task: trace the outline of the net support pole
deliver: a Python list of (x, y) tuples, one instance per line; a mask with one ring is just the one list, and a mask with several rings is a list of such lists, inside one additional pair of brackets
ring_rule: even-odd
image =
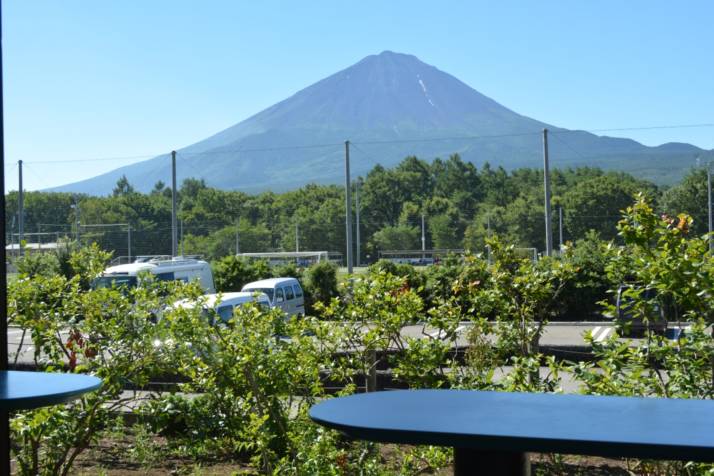
[(172, 257), (177, 256), (177, 235), (178, 237), (177, 228), (177, 200), (176, 177), (176, 151), (171, 151), (172, 164), (172, 209), (171, 222), (172, 230), (171, 240), (172, 250)]
[(351, 191), (350, 164), (350, 143), (348, 139), (345, 143), (345, 203), (346, 245), (346, 264), (348, 274), (353, 274), (353, 255), (352, 232), (352, 214)]
[(543, 129), (543, 148), (544, 170), (544, 179), (545, 211), (544, 209), (545, 217), (545, 247), (546, 256), (551, 256), (553, 246), (552, 241), (551, 218), (551, 193), (550, 186), (549, 165), (548, 142), (548, 129)]

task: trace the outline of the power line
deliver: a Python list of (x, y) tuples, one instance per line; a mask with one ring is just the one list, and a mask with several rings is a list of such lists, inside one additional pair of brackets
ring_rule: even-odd
[(700, 123), (696, 124), (666, 125), (633, 127), (613, 128), (587, 129), (579, 130), (565, 130), (549, 131), (550, 133), (555, 134), (573, 133), (582, 132), (588, 132), (592, 133), (599, 132), (635, 131), (644, 130), (674, 129), (695, 128), (705, 128), (714, 127), (714, 123)]
[(213, 150), (202, 152), (181, 152), (182, 155), (187, 156), (191, 155), (196, 156), (207, 155), (230, 154), (238, 154), (248, 152), (280, 151), (283, 150), (294, 150), (311, 149), (333, 147), (343, 147), (344, 143), (323, 143), (325, 144), (303, 145), (299, 145), (259, 148), (239, 148), (231, 151), (219, 150)]
[[(421, 138), (363, 141), (349, 142), (353, 145), (403, 144), (412, 143), (421, 143), (445, 141), (465, 141), (498, 138), (530, 136), (537, 136), (541, 134), (541, 130), (530, 132), (484, 135), (474, 135)], [(227, 154), (237, 154), (249, 152), (260, 152), (290, 150), (315, 149), (333, 147), (342, 147), (344, 143), (333, 143), (290, 145), (275, 147), (251, 148), (237, 149), (232, 151), (220, 150), (213, 150), (201, 152), (179, 152), (183, 157), (193, 156)], [(613, 128), (606, 128), (575, 130), (549, 130), (549, 135), (557, 135), (587, 132), (588, 133), (671, 129), (704, 128), (714, 127), (714, 123), (698, 123), (694, 124), (664, 125), (631, 127)], [(50, 164), (132, 160), (156, 158), (168, 154), (164, 153), (129, 156), (98, 157), (92, 158), (49, 160), (38, 160), (22, 161), (26, 164)], [(6, 163), (6, 168), (11, 164)]]
[(358, 141), (357, 144), (366, 145), (387, 144), (410, 143), (436, 142), (439, 141), (467, 140), (476, 140), (492, 138), (499, 138), (538, 135), (542, 133), (539, 131), (537, 132), (511, 133), (509, 134), (482, 135), (466, 136), (440, 137), (416, 139), (399, 139), (391, 140), (369, 141)]
[(151, 155), (128, 156), (120, 157), (106, 157), (96, 158), (74, 159), (49, 160), (31, 161), (23, 161), (24, 164), (44, 164), (67, 163), (95, 162), (104, 161), (131, 160), (141, 159), (145, 159), (157, 157), (165, 154), (153, 154)]
[(568, 143), (566, 142), (556, 135), (555, 137), (559, 142), (563, 144), (572, 151), (578, 156), (583, 159), (584, 159), (588, 158), (586, 157)]

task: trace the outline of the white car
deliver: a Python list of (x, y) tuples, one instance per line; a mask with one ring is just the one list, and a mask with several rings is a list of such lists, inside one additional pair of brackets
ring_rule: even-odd
[(251, 302), (255, 302), (266, 309), (271, 309), (271, 303), (266, 294), (254, 292), (227, 292), (229, 293), (208, 294), (200, 298), (199, 301), (189, 300), (184, 300), (177, 303), (175, 307), (190, 309), (194, 308), (200, 301), (204, 311), (209, 317), (213, 318), (217, 315), (224, 323), (230, 320), (233, 315), (235, 308)]

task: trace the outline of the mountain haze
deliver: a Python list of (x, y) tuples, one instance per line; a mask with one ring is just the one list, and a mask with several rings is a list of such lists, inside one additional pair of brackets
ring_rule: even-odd
[[(408, 155), (430, 160), (456, 153), (480, 166), (485, 162), (510, 168), (542, 166), (542, 128), (551, 130), (550, 150), (552, 168), (586, 165), (626, 171), (662, 184), (676, 181), (703, 150), (688, 144), (671, 143), (650, 148), (632, 140), (599, 136), (581, 131), (569, 131), (518, 114), (487, 97), (450, 75), (422, 62), (414, 56), (385, 51), (371, 56), (298, 92), (292, 96), (223, 131), (176, 152), (178, 181), (188, 177), (203, 178), (210, 186), (254, 192), (270, 189), (278, 191), (298, 187), (309, 182), (339, 183), (344, 180), (344, 140), (351, 140), (352, 176), (364, 174), (377, 163), (387, 166), (395, 165)], [(90, 179), (58, 187), (53, 190), (104, 195), (110, 193), (118, 178), (125, 174), (138, 191), (149, 191), (158, 180), (169, 182), (171, 175), (169, 156), (165, 155), (117, 169)]]

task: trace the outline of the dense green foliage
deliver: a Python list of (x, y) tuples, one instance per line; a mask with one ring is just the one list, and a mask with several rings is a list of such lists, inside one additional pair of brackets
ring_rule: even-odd
[[(103, 388), (70, 404), (14, 414), (12, 420), (13, 451), (21, 474), (69, 474), (78, 454), (116, 429), (116, 413), (121, 407), (138, 414), (137, 431), (146, 437), (163, 436), (173, 452), (196, 459), (222, 457), (249, 462), (256, 471), (267, 474), (426, 474), (450, 464), (450, 451), (437, 448), (395, 448), (386, 463), (376, 444), (343, 440), (338, 433), (320, 428), (309, 420), (306, 410), (319, 399), (330, 398), (335, 387), (344, 395), (372, 385), (370, 376), (379, 368), (391, 368), (392, 383), (413, 388), (458, 388), (502, 391), (561, 392), (561, 379), (565, 371), (577, 380), (581, 393), (711, 399), (714, 395), (714, 339), (705, 331), (714, 321), (714, 261), (705, 238), (692, 231), (692, 219), (685, 215), (673, 217), (656, 213), (651, 202), (641, 196), (625, 213), (617, 228), (617, 242), (600, 242), (594, 232), (559, 256), (532, 262), (501, 238), (488, 239), (489, 253), (450, 257), (423, 270), (383, 260), (338, 285), (334, 266), (325, 263), (306, 270), (304, 284), (313, 297), (313, 311), (303, 319), (286, 319), (278, 312), (249, 305), (237, 309), (230, 321), (213, 324), (202, 311), (200, 289), (194, 284), (155, 282), (134, 290), (87, 289), (86, 284), (110, 258), (97, 246), (78, 249), (67, 258), (73, 274), (65, 277), (55, 263), (30, 262), (8, 289), (10, 323), (26, 329), (37, 367), (47, 371), (88, 372), (103, 378)], [(670, 319), (693, 323), (689, 332), (674, 341), (647, 329), (641, 341), (621, 341), (629, 322), (620, 322), (619, 332), (602, 342), (592, 341), (593, 361), (571, 363), (543, 354), (539, 344), (546, 323), (580, 298), (590, 310), (602, 299), (604, 311), (614, 315), (613, 293), (624, 282), (632, 316), (645, 322), (656, 319), (658, 309), (665, 309)], [(217, 263), (217, 280), (228, 290), (269, 270), (264, 262), (249, 264), (230, 256)], [(632, 468), (635, 474), (709, 474), (711, 465), (645, 461)], [(148, 402), (121, 390), (143, 387), (157, 375), (182, 382), (171, 390), (152, 389)], [(463, 324), (468, 323), (468, 349), (454, 352)], [(422, 326), (422, 337), (407, 337), (400, 331), (406, 325)], [(175, 306), (177, 299), (196, 300), (197, 306)], [(297, 275), (292, 266), (274, 272)]]
[[(468, 249), (476, 253), (484, 251), (486, 238), (496, 234), (517, 247), (544, 249), (543, 188), (542, 171), (535, 169), (520, 169), (509, 172), (486, 165), (480, 169), (454, 155), (446, 160), (437, 159), (430, 163), (410, 156), (391, 170), (377, 165), (364, 177), (357, 178), (360, 207), (361, 264), (376, 261), (380, 250), (420, 249), (422, 216), (425, 224), (425, 244), (428, 249)], [(255, 195), (210, 188), (202, 180), (186, 179), (178, 192), (181, 249), (183, 254), (199, 254), (210, 260), (217, 260), (236, 252), (293, 251), (297, 245), (301, 250), (345, 252), (344, 191), (340, 186), (310, 184), (296, 190), (280, 193), (266, 192)], [(100, 197), (29, 191), (25, 195), (25, 237), (26, 241), (53, 240), (57, 237), (77, 238), (77, 222), (82, 243), (96, 242), (115, 256), (136, 255), (170, 254), (171, 248), (171, 191), (160, 182), (150, 194), (138, 193), (123, 177), (109, 195)], [(694, 216), (694, 229), (701, 234), (706, 226), (705, 173), (695, 170), (679, 184), (664, 193), (651, 183), (623, 174), (591, 168), (552, 170), (553, 228), (558, 242), (558, 208), (562, 207), (564, 241), (579, 241), (592, 229), (603, 239), (616, 238), (615, 226), (621, 211), (630, 203), (637, 192), (644, 192), (671, 215), (686, 212)], [(6, 229), (17, 233), (17, 192), (11, 192), (6, 199)], [(27, 235), (38, 232), (50, 235)]]

